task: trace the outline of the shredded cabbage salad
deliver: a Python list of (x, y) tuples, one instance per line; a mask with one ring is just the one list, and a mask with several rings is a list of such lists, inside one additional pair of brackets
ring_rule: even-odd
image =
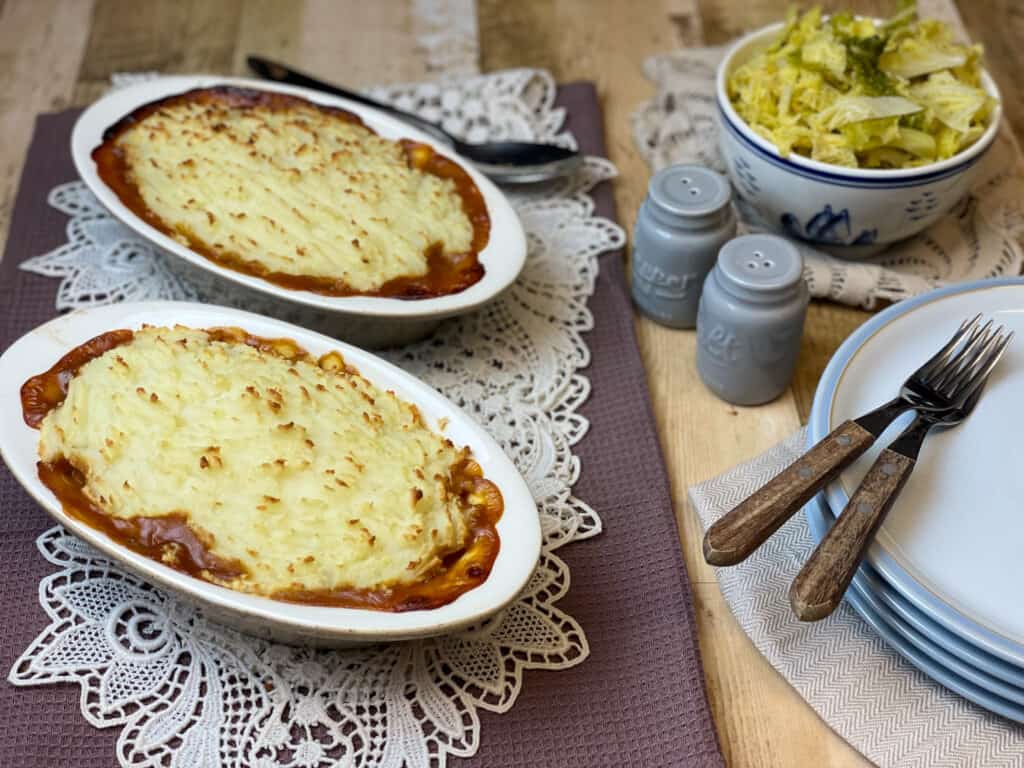
[(972, 144), (984, 133), (997, 103), (981, 86), (981, 46), (954, 43), (952, 30), (942, 21), (917, 19), (916, 3), (910, 2), (891, 19), (881, 22), (842, 13), (823, 20), (819, 7), (802, 14), (791, 9), (779, 38), (731, 74), (726, 85), (733, 107), (755, 132), (774, 143), (783, 156), (794, 153), (839, 166), (887, 169), (914, 167), (948, 159)]

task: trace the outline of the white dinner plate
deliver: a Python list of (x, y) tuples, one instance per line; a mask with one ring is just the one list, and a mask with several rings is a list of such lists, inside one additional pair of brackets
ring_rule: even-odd
[[(462, 410), (415, 377), (369, 353), (299, 327), (238, 310), (192, 303), (149, 302), (117, 304), (74, 312), (48, 322), (17, 340), (0, 358), (0, 454), (20, 483), (60, 524), (146, 580), (203, 606), (210, 617), (248, 632), (283, 641), (333, 646), (404, 639), (447, 633), (478, 622), (509, 604), (526, 584), (539, 558), (541, 535), (538, 514), (530, 489), (498, 444)], [(122, 328), (136, 329), (144, 325), (185, 325), (193, 327), (238, 326), (258, 336), (291, 338), (316, 356), (337, 349), (371, 382), (418, 406), (427, 424), (436, 429), (440, 419), (448, 419), (444, 433), (458, 445), (468, 445), (487, 477), (499, 487), (504, 499), (504, 511), (497, 527), (501, 545), (489, 577), (482, 584), (441, 607), (397, 613), (288, 603), (224, 588), (192, 577), (130, 550), (65, 513), (59, 501), (39, 479), (36, 471), (38, 432), (24, 424), (20, 402), (20, 388), (27, 379), (46, 370), (71, 349), (104, 332)]]
[[(872, 589), (870, 566), (864, 564), (855, 576), (852, 586), (846, 593), (845, 600), (882, 638), (886, 643), (912, 664), (935, 681), (983, 708), (1017, 722), (1024, 722), (1024, 690), (1011, 685), (974, 667), (937, 644), (885, 604)], [(819, 493), (804, 509), (812, 534), (818, 542), (835, 519), (829, 512), (824, 499)]]
[[(110, 92), (83, 112), (74, 125), (71, 141), (72, 156), (77, 172), (104, 207), (133, 230), (194, 269), (228, 287), (256, 292), (268, 298), (315, 311), (376, 320), (378, 329), (382, 323), (405, 328), (430, 327), (427, 323), (471, 311), (494, 299), (513, 283), (526, 262), (526, 238), (520, 220), (505, 195), (490, 181), (447, 147), (407, 124), (371, 108), (338, 97), (303, 88), (251, 79), (203, 75), (162, 77)], [(128, 209), (98, 175), (91, 153), (103, 140), (104, 131), (126, 115), (147, 103), (195, 88), (225, 85), (291, 94), (319, 104), (346, 109), (355, 114), (381, 136), (391, 139), (408, 138), (431, 145), (435, 150), (460, 164), (470, 175), (484, 197), (491, 223), (490, 239), (479, 257), (485, 271), (483, 279), (462, 291), (445, 296), (413, 300), (359, 296), (335, 297), (281, 287), (261, 278), (221, 267), (153, 227)]]
[[(933, 432), (925, 441), (913, 474), (870, 547), (866, 561), (900, 594), (940, 625), (995, 656), (1024, 668), (1024, 602), (1019, 598), (1024, 572), (1021, 542), (1024, 536), (1024, 474), (1020, 466), (1020, 439), (1024, 429), (1024, 279), (1014, 278), (955, 286), (896, 304), (869, 321), (840, 347), (821, 379), (810, 418), (810, 440), (817, 441), (846, 418), (854, 418), (893, 397), (903, 379), (945, 342), (963, 319), (981, 313), (1017, 332), (973, 414), (957, 428)], [(873, 460), (906, 422), (906, 417), (888, 430), (870, 451), (827, 488), (828, 503), (832, 510), (841, 510)]]
[[(1000, 696), (1024, 704), (1024, 670), (986, 652), (959, 636), (951, 633), (914, 606), (880, 577), (869, 564), (863, 562), (853, 580), (855, 590), (879, 606), (883, 617), (891, 616), (900, 621), (891, 623), (898, 632), (905, 626), (912, 630), (911, 642), (919, 642), (918, 638), (923, 638), (945, 658), (951, 657), (956, 660), (946, 665), (965, 670), (964, 676)], [(835, 522), (835, 518), (823, 495), (819, 494), (805, 511), (816, 539)]]

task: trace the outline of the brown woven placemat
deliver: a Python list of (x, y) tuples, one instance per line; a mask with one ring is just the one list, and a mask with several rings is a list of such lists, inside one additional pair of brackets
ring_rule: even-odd
[[(583, 470), (573, 491), (601, 514), (604, 533), (559, 550), (571, 568), (572, 588), (558, 605), (582, 623), (590, 643), (591, 657), (575, 668), (556, 672), (528, 672), (518, 703), (506, 714), (481, 713), (481, 744), (476, 756), (453, 764), (497, 768), (677, 766), (720, 768), (723, 764), (706, 699), (689, 584), (681, 555), (667, 477), (656, 436), (620, 253), (603, 254), (596, 290), (589, 303), (596, 326), (585, 338), (590, 348), (592, 396), (580, 411), (590, 420), (590, 431), (575, 449)], [(45, 202), (51, 188), (76, 177), (68, 151), (70, 130), (78, 111), (39, 116), (14, 208), (4, 260), (0, 263), (0, 350), (52, 315), (58, 282), (16, 269), (23, 260), (64, 243), (66, 218)], [(80, 715), (78, 686), (62, 685), (16, 688), (5, 682), (0, 687), (0, 768), (109, 768), (116, 765), (117, 728), (95, 730)], [(48, 622), (38, 602), (38, 581), (53, 569), (37, 552), (34, 540), (53, 522), (21, 489), (5, 467), (0, 467), (0, 668), (4, 673)], [(568, 126), (588, 154), (605, 155), (600, 106), (592, 83), (578, 83), (560, 87), (558, 105), (568, 108)], [(597, 214), (615, 219), (615, 207), (609, 184), (594, 192)]]

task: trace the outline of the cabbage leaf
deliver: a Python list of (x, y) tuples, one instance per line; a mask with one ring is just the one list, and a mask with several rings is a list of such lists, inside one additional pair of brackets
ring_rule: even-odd
[(773, 142), (783, 156), (794, 152), (823, 162), (852, 167), (899, 168), (921, 165), (949, 158), (973, 144), (983, 135), (995, 112), (996, 102), (982, 87), (981, 48), (956, 42), (950, 27), (938, 20), (918, 20), (915, 2), (909, 1), (890, 20), (881, 22), (840, 12), (825, 20), (817, 7), (802, 14), (791, 11), (779, 36), (765, 49), (734, 69), (727, 81), (728, 96), (740, 117), (757, 133)]
[(970, 128), (978, 112), (987, 105), (988, 96), (982, 89), (960, 82), (947, 71), (930, 74), (922, 83), (911, 86), (910, 91), (911, 97), (934, 113), (935, 117), (945, 125), (961, 133), (966, 133)]

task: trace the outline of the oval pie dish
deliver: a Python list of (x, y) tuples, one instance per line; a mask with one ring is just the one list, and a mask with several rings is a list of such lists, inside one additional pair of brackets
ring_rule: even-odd
[[(493, 300), (513, 283), (526, 261), (526, 238), (518, 217), (507, 198), (495, 185), (449, 149), (406, 124), (370, 108), (340, 98), (302, 88), (249, 79), (208, 76), (172, 76), (145, 82), (109, 93), (84, 111), (76, 122), (71, 139), (72, 156), (79, 175), (97, 198), (113, 215), (170, 256), (168, 267), (188, 280), (212, 300), (250, 308), (365, 346), (379, 347), (406, 343), (431, 333), (443, 318), (469, 312)], [(266, 279), (222, 266), (153, 226), (130, 209), (101, 177), (92, 152), (103, 143), (107, 130), (146, 105), (190, 90), (225, 86), (297, 97), (321, 106), (341, 109), (354, 115), (379, 136), (391, 140), (407, 139), (430, 146), (436, 153), (452, 161), (468, 175), (482, 197), (491, 226), (487, 245), (476, 256), (484, 270), (483, 278), (459, 292), (419, 299), (366, 296), (333, 296), (280, 285)]]
[[(331, 647), (408, 639), (446, 633), (477, 623), (509, 604), (526, 584), (539, 558), (541, 536), (538, 515), (530, 490), (499, 446), (468, 416), (426, 384), (369, 353), (286, 323), (233, 309), (189, 303), (151, 302), (114, 305), (71, 313), (51, 321), (23, 336), (0, 356), (0, 395), (8, 404), (0, 417), (0, 454), (20, 483), (59, 523), (142, 579), (202, 607), (207, 617), (246, 632), (282, 642)], [(102, 334), (121, 329), (137, 330), (144, 326), (237, 327), (257, 337), (290, 339), (316, 357), (337, 350), (364, 378), (380, 389), (392, 390), (398, 398), (417, 407), (427, 427), (470, 449), (484, 476), (499, 487), (505, 508), (495, 527), (501, 544), (488, 577), (447, 604), (433, 608), (395, 612), (288, 602), (230, 589), (195, 577), (136, 552), (65, 511), (59, 500), (39, 478), (37, 467), (40, 433), (26, 424), (19, 404), (22, 385), (78, 346)]]

